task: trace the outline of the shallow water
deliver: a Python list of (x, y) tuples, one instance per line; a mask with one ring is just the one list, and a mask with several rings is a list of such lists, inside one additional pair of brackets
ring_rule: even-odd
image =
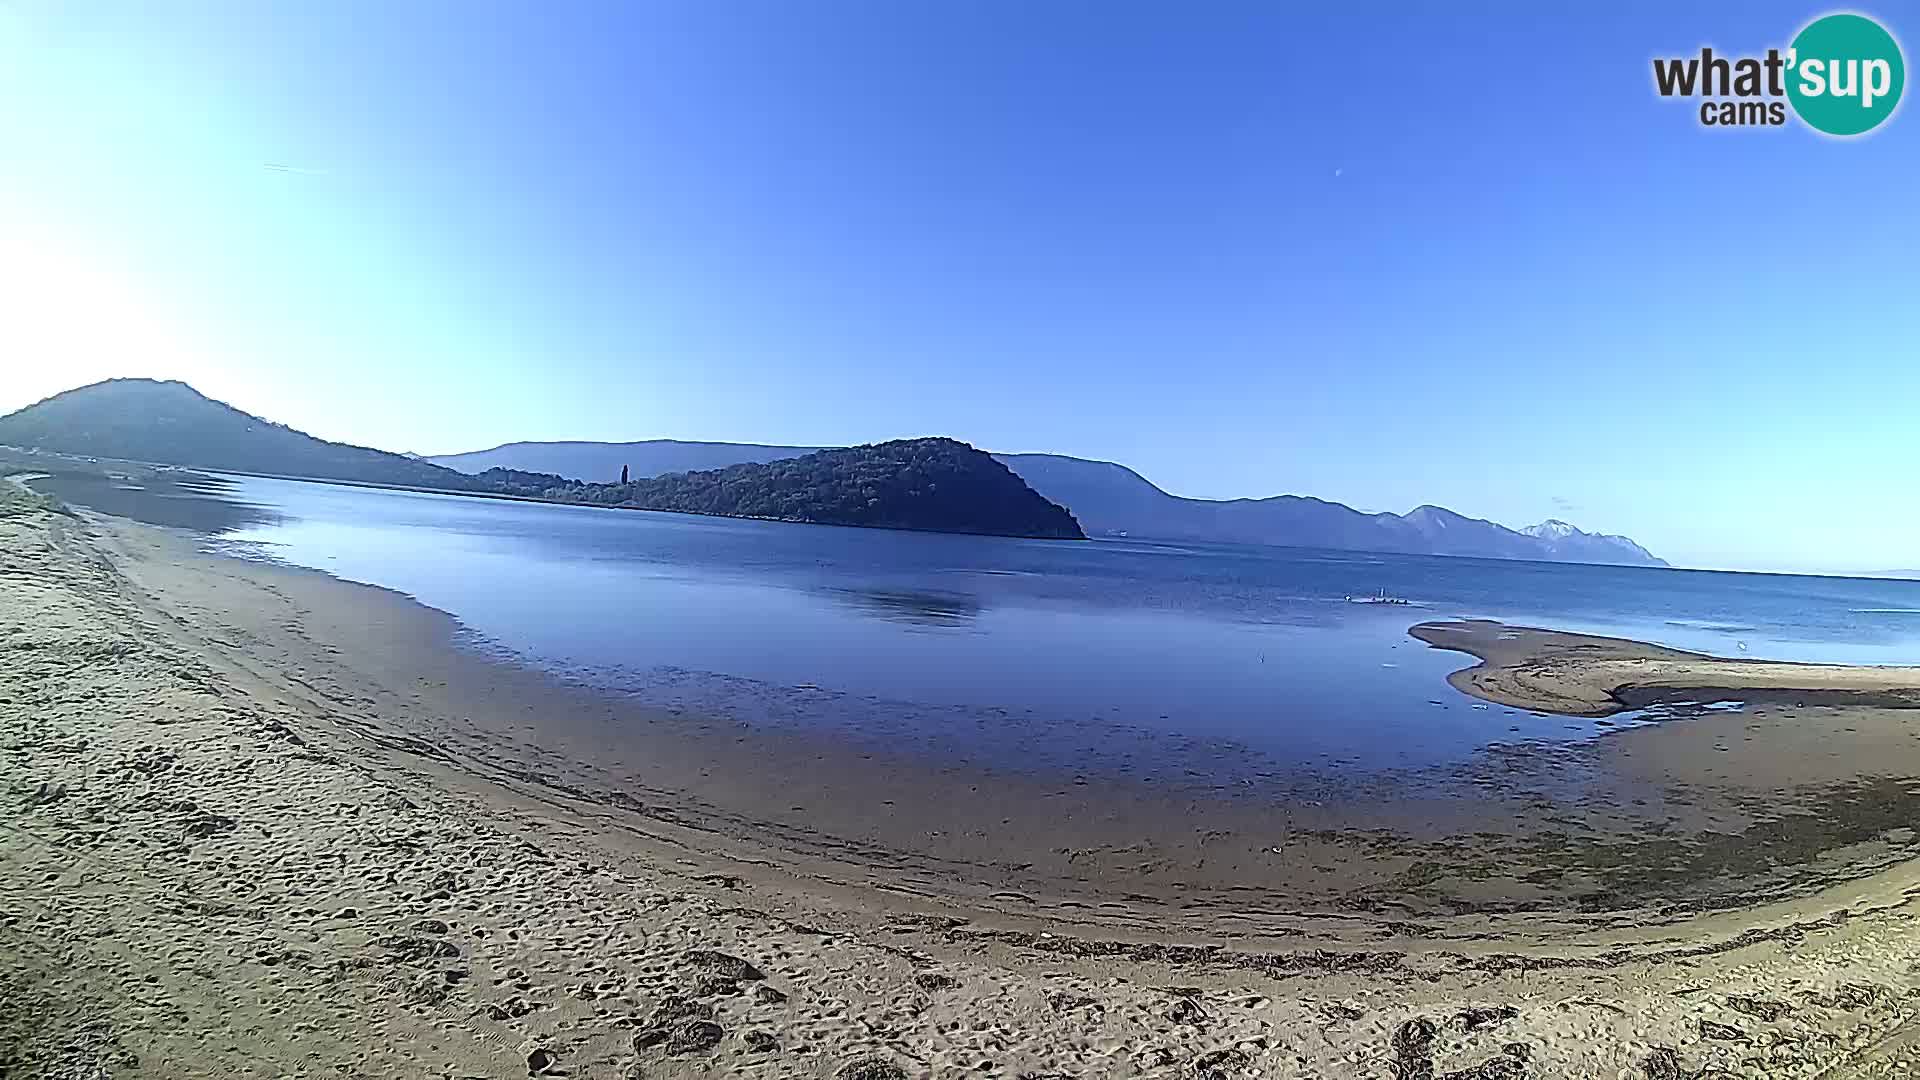
[[(1469, 659), (1427, 648), (1404, 633), (1415, 621), (1472, 616), (1625, 636), (1730, 655), (1875, 663), (1920, 661), (1920, 583), (1581, 566), (1227, 545), (1036, 541), (822, 527), (512, 502), (233, 476), (223, 485), (149, 491), (150, 514), (129, 486), (38, 485), (72, 500), (168, 524), (194, 524), (182, 504), (211, 500), (202, 525), (224, 548), (392, 588), (456, 615), (485, 647), (650, 704), (723, 715), (766, 726), (841, 730), (910, 753), (998, 768), (1110, 772), (1138, 778), (1167, 774), (1395, 771), (1464, 762), (1491, 743), (1583, 741), (1618, 726), (1685, 714), (1669, 708), (1599, 723), (1491, 707), (1453, 691), (1443, 677)], [(1414, 601), (1410, 606), (1349, 604), (1343, 598), (1382, 591)]]

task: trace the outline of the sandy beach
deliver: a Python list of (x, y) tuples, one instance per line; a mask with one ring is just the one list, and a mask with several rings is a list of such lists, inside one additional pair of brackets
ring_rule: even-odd
[[(1700, 671), (1701, 658), (1605, 645), (1591, 664), (1548, 638), (1487, 652), (1462, 689), (1521, 708), (1630, 708), (1621, 686), (1779, 690), (1750, 712), (1619, 731), (1568, 763), (1517, 748), (1457, 781), (1486, 789), (1486, 807), (1457, 822), (1459, 799), (1410, 797), (1378, 818), (1080, 788), (875, 762), (859, 748), (759, 739), (733, 721), (645, 713), (461, 647), (457, 622), (400, 596), (311, 573), (206, 554), (186, 534), (9, 498), (0, 521), (0, 694), (8, 812), (0, 838), (0, 1076), (350, 1076), (1185, 1077), (1896, 1077), (1920, 1067), (1920, 865), (1913, 862), (1913, 742), (1900, 675), (1818, 687), (1751, 664)], [(1567, 768), (1598, 780), (1580, 822), (1540, 823), (1528, 778)]]

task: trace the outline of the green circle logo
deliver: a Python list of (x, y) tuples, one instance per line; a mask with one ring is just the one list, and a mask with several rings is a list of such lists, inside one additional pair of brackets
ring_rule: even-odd
[(1897, 107), (1904, 85), (1904, 59), (1898, 44), (1889, 32), (1873, 20), (1855, 13), (1825, 15), (1806, 26), (1793, 40), (1788, 56), (1789, 73), (1787, 92), (1794, 111), (1812, 128), (1833, 136), (1852, 136), (1867, 132), (1885, 121)]

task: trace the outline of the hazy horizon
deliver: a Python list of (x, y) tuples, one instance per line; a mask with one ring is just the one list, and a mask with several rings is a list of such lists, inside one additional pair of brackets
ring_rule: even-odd
[(1900, 403), (1920, 389), (1903, 349), (1920, 334), (1912, 286), (1920, 223), (1901, 211), (1920, 155), (1920, 121), (1901, 114), (1864, 139), (1827, 140), (1803, 128), (1713, 132), (1652, 90), (1648, 58), (1699, 49), (1764, 52), (1828, 7), (1766, 3), (1717, 12), (1644, 4), (1573, 14), (1519, 4), (1377, 16), (1232, 3), (1191, 11), (990, 3), (901, 7), (860, 0), (559, 9), (351, 1), (312, 10), (213, 2), (0, 8), (0, 280), (14, 304), (0, 346), (27, 360), (0, 381), (0, 413), (108, 376), (179, 378), (212, 397), (327, 439), (434, 456), (522, 441), (671, 439), (829, 446), (939, 433), (1004, 453), (1058, 453), (1125, 464), (1170, 493), (1208, 499), (1304, 494), (1376, 512), (1431, 503), (1517, 527), (1550, 518), (1632, 538), (1680, 566), (1853, 573), (1916, 565), (1920, 512), (1902, 500), (1913, 443)]

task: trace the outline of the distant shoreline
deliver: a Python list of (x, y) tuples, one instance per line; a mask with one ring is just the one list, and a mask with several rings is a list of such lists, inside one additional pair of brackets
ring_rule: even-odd
[(104, 458), (94, 460), (42, 451), (34, 456), (53, 457), (80, 466), (111, 466), (210, 476), (237, 476), (358, 488), (577, 508), (590, 510), (674, 514), (725, 520), (759, 521), (784, 524), (939, 535), (975, 536), (1036, 541), (1087, 542), (1091, 537), (1052, 537), (1013, 533), (946, 529), (931, 529), (881, 524), (865, 525), (800, 519), (727, 514), (689, 510), (577, 502), (498, 492), (471, 491), (358, 480), (271, 473), (229, 468), (217, 468)]
[[(948, 531), (877, 525), (848, 525), (836, 523), (558, 501), (531, 496), (274, 473), (240, 469), (219, 469), (99, 457), (94, 459), (44, 450), (31, 452), (17, 447), (0, 446), (0, 458), (12, 458), (11, 468), (27, 471), (47, 467), (47, 459), (72, 464), (81, 472), (97, 471), (103, 466), (217, 475), (221, 474), (341, 486), (605, 510), (623, 510), (736, 520), (753, 520), (836, 528), (851, 528), (936, 535), (967, 535), (1029, 540), (1066, 540), (1071, 538), (1021, 536), (1017, 534)], [(1221, 544), (1358, 555), (1398, 555), (1407, 557), (1538, 565), (1601, 567), (1611, 570), (1746, 575), (1769, 577), (1871, 581), (1912, 581), (1916, 578), (1867, 573), (1833, 573), (1577, 562), (1476, 555), (1459, 555), (1241, 541), (1222, 541), (1188, 536), (1138, 533), (1124, 537), (1089, 531), (1081, 540), (1172, 544)]]
[(939, 535), (974, 536), (1009, 539), (1078, 543), (1088, 541), (1090, 537), (1051, 537), (1012, 533), (947, 529), (933, 529), (881, 524), (866, 525), (804, 519), (716, 513), (691, 510), (566, 501), (501, 493), (461, 491), (370, 482), (270, 474), (227, 469), (212, 470), (181, 466), (167, 466), (208, 475), (230, 475), (449, 496), (477, 498), (596, 510), (673, 514), (727, 520), (757, 521), (784, 524)]

